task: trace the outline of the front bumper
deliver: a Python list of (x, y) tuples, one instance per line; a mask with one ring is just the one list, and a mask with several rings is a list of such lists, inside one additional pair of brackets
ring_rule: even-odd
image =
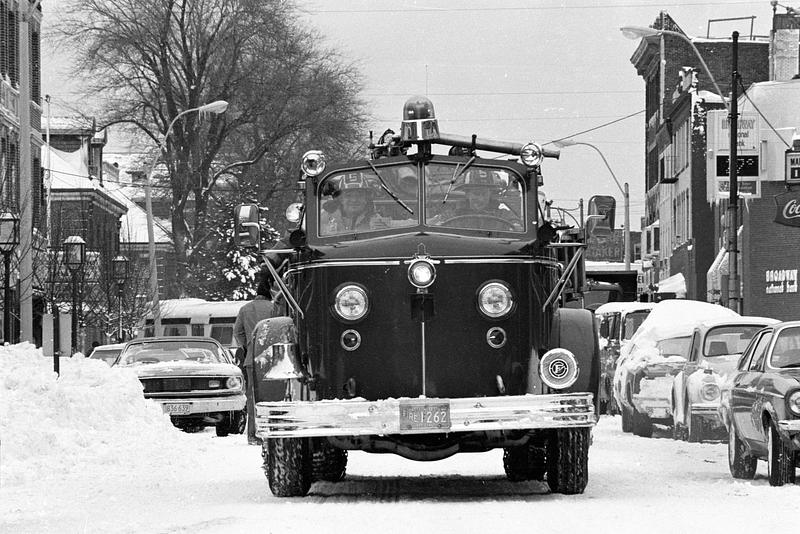
[(693, 403), (690, 407), (691, 414), (701, 416), (707, 418), (713, 418), (719, 420), (721, 425), (721, 420), (719, 410), (720, 410), (720, 406), (719, 402), (713, 402), (709, 403)]
[(164, 412), (170, 415), (179, 416), (205, 414), (218, 412), (239, 411), (245, 410), (246, 398), (243, 394), (222, 397), (202, 398), (149, 398), (161, 405)]
[(792, 420), (782, 420), (778, 422), (778, 427), (792, 437), (800, 433), (800, 419), (796, 419)]
[[(261, 402), (256, 405), (257, 435), (263, 439), (267, 438), (420, 434), (549, 428), (583, 427), (592, 426), (596, 421), (592, 393), (508, 396), (447, 399), (423, 398), (386, 399), (371, 402), (363, 399), (292, 402)], [(449, 424), (422, 428), (408, 424), (409, 418), (401, 419), (401, 413), (407, 414), (410, 406), (431, 406), (446, 406), (449, 411)]]
[(637, 411), (641, 413), (647, 414), (650, 419), (663, 420), (671, 419), (672, 415), (669, 401), (665, 399), (657, 397), (650, 397), (637, 395), (633, 395), (633, 403)]

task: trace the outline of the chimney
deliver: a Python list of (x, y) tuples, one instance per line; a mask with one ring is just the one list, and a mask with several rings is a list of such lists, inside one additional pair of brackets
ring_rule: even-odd
[(789, 80), (799, 72), (800, 60), (800, 18), (787, 13), (788, 14), (773, 14), (773, 29), (770, 42), (770, 71), (769, 75), (771, 81), (778, 81)]

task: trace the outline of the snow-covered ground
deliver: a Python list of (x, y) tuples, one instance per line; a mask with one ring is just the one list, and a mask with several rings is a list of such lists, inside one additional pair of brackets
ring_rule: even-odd
[(260, 448), (247, 445), (244, 436), (216, 437), (213, 430), (187, 435), (173, 428), (157, 406), (143, 399), (134, 373), (80, 357), (61, 360), (61, 377), (56, 381), (51, 362), (28, 344), (0, 348), (0, 533), (214, 532), (237, 533), (272, 532), (518, 532), (788, 532), (796, 527), (800, 486), (769, 487), (763, 462), (754, 481), (734, 481), (728, 472), (725, 444), (693, 444), (672, 441), (665, 430), (651, 440), (621, 433), (619, 418), (603, 417), (595, 429), (590, 456), (590, 480), (585, 494), (576, 496), (550, 495), (542, 483), (509, 483), (502, 474), (502, 452), (457, 455), (441, 462), (417, 463), (390, 455), (350, 454), (347, 479), (341, 483), (316, 483), (307, 498), (277, 499), (271, 495), (260, 467)]

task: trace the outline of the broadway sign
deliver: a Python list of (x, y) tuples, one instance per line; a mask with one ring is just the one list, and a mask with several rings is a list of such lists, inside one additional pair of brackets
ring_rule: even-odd
[(793, 191), (774, 196), (776, 204), (776, 213), (774, 222), (787, 226), (800, 227), (800, 191)]

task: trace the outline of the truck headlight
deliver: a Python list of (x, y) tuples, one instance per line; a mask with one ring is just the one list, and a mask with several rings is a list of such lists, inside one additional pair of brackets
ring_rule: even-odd
[(417, 288), (426, 288), (433, 284), (436, 277), (436, 271), (434, 266), (430, 261), (424, 260), (417, 260), (410, 264), (408, 270), (408, 277), (410, 282)]
[(489, 318), (496, 319), (507, 315), (512, 311), (514, 304), (514, 298), (513, 294), (506, 283), (499, 281), (490, 281), (481, 286), (478, 292), (478, 307), (479, 311)]
[(701, 387), (700, 392), (701, 396), (704, 401), (713, 401), (719, 398), (720, 394), (720, 389), (716, 384), (712, 383), (704, 383)]
[(549, 387), (553, 389), (565, 389), (573, 385), (577, 380), (579, 373), (579, 369), (576, 357), (569, 350), (560, 348), (550, 350), (544, 354), (540, 360), (539, 367), (539, 373), (544, 383)]
[(342, 286), (337, 292), (334, 299), (333, 309), (338, 316), (343, 319), (349, 321), (359, 320), (365, 316), (368, 310), (368, 300), (366, 291), (363, 287), (353, 284)]
[(227, 379), (226, 384), (226, 389), (236, 390), (242, 388), (242, 379), (236, 376), (232, 376)]
[(796, 416), (800, 416), (800, 390), (796, 390), (787, 395), (786, 400), (787, 408), (792, 414)]

